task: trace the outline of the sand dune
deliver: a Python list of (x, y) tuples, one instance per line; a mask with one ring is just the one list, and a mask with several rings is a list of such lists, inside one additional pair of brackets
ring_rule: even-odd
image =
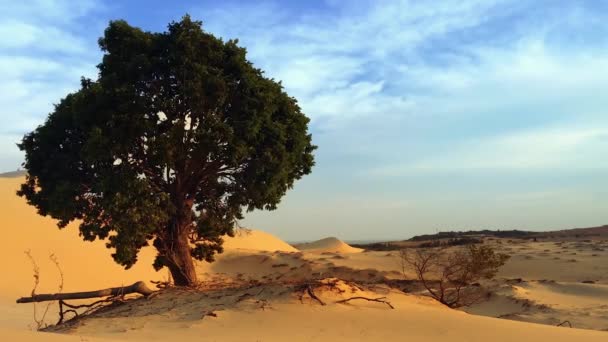
[[(26, 204), (25, 200), (15, 195), (22, 178), (0, 178), (0, 215), (3, 230), (10, 234), (10, 243), (5, 243), (0, 250), (0, 259), (12, 261), (5, 266), (5, 272), (10, 275), (12, 282), (0, 282), (0, 300), (13, 302), (15, 298), (30, 293), (33, 282), (33, 274), (31, 262), (24, 252), (29, 250), (40, 269), (41, 277), (38, 292), (55, 292), (59, 283), (59, 274), (54, 263), (49, 260), (50, 254), (55, 254), (63, 271), (65, 292), (102, 288), (130, 284), (139, 280), (166, 280), (169, 274), (165, 271), (155, 272), (151, 266), (156, 253), (152, 247), (143, 248), (138, 257), (138, 261), (131, 269), (127, 270), (115, 263), (109, 255), (113, 252), (106, 248), (103, 241), (86, 242), (79, 237), (77, 225), (72, 224), (62, 230), (58, 229), (53, 218), (37, 216), (36, 209)], [(224, 246), (227, 254), (231, 251), (240, 250), (265, 251), (285, 251), (296, 252), (295, 248), (268, 233), (252, 230), (241, 230), (234, 238), (226, 237)], [(201, 269), (205, 269), (206, 263), (200, 262)]]
[(58, 229), (53, 219), (39, 216), (34, 208), (26, 204), (25, 200), (14, 195), (23, 178), (0, 178), (0, 215), (2, 227), (7, 239), (0, 249), (0, 258), (11, 262), (4, 265), (4, 272), (10, 275), (11, 282), (0, 282), (0, 300), (8, 298), (12, 302), (18, 296), (29, 294), (33, 283), (31, 262), (24, 252), (28, 249), (40, 268), (41, 276), (38, 292), (55, 292), (60, 279), (55, 266), (49, 259), (49, 254), (55, 254), (64, 273), (64, 291), (78, 291), (91, 288), (93, 289), (132, 283), (139, 280), (161, 279), (167, 275), (163, 272), (157, 273), (150, 266), (156, 253), (150, 248), (144, 248), (140, 254), (138, 263), (128, 271), (115, 263), (110, 256), (111, 252), (103, 241), (85, 242), (79, 236), (77, 226), (73, 224), (62, 230)]
[[(291, 287), (283, 285), (263, 285), (198, 292), (173, 290), (165, 292), (153, 300), (137, 300), (117, 309), (103, 313), (69, 327), (71, 333), (108, 338), (120, 337), (133, 341), (162, 341), (178, 338), (185, 341), (197, 341), (203, 336), (213, 340), (232, 341), (342, 341), (364, 340), (371, 341), (396, 340), (429, 341), (556, 341), (605, 341), (606, 333), (597, 331), (560, 328), (469, 315), (459, 311), (451, 310), (427, 298), (408, 295), (388, 288), (370, 290), (355, 287), (337, 279), (324, 279), (325, 287), (316, 288), (315, 292), (324, 305)], [(336, 301), (354, 297), (385, 298), (394, 308), (380, 302), (369, 302), (365, 300), (354, 300), (342, 305)]]
[(493, 295), (489, 300), (465, 309), (467, 312), (494, 317), (508, 318), (514, 320), (553, 325), (562, 324), (579, 328), (602, 330), (608, 329), (608, 300), (608, 285), (572, 283), (563, 283), (552, 281), (527, 281), (523, 280), (499, 286), (493, 290)]
[(334, 237), (330, 237), (308, 243), (297, 244), (296, 247), (300, 250), (309, 252), (324, 253), (359, 253), (363, 251), (363, 249), (353, 247)]
[[(81, 339), (76, 336), (66, 336), (42, 334), (29, 331), (28, 325), (33, 324), (33, 304), (14, 304), (17, 298), (30, 295), (34, 281), (31, 261), (24, 252), (29, 250), (40, 270), (40, 283), (36, 293), (57, 293), (60, 282), (60, 276), (55, 264), (49, 259), (50, 253), (55, 255), (62, 269), (64, 281), (64, 292), (91, 290), (115, 286), (127, 285), (139, 280), (161, 280), (167, 277), (167, 272), (155, 272), (151, 266), (154, 256), (154, 251), (148, 248), (143, 250), (139, 257), (139, 262), (131, 269), (127, 271), (113, 261), (110, 255), (111, 251), (107, 249), (102, 241), (84, 242), (78, 235), (77, 226), (73, 224), (62, 230), (58, 229), (54, 220), (37, 215), (35, 208), (26, 204), (24, 199), (14, 195), (23, 177), (9, 178), (0, 177), (0, 219), (5, 238), (0, 251), (0, 259), (5, 261), (3, 265), (4, 280), (0, 282), (0, 335), (4, 341), (76, 341)], [(54, 323), (57, 318), (56, 304), (51, 306), (45, 322)]]
[[(255, 340), (273, 341), (292, 340), (354, 340), (499, 341), (525, 340), (576, 341), (605, 341), (608, 333), (600, 331), (550, 327), (568, 318), (576, 328), (608, 329), (608, 289), (608, 268), (603, 261), (608, 255), (608, 243), (600, 241), (563, 243), (544, 242), (540, 243), (506, 242), (496, 246), (513, 256), (495, 281), (492, 299), (471, 308), (469, 312), (490, 317), (477, 316), (446, 308), (431, 299), (376, 285), (360, 288), (344, 283), (316, 292), (327, 305), (322, 306), (305, 296), (301, 298), (293, 287), (300, 282), (332, 277), (365, 284), (377, 284), (389, 279), (403, 279), (396, 252), (362, 252), (335, 238), (330, 238), (299, 246), (300, 251), (272, 235), (259, 231), (242, 230), (235, 238), (226, 238), (224, 254), (218, 256), (216, 263), (197, 262), (197, 269), (205, 286), (211, 289), (204, 292), (169, 290), (152, 299), (136, 300), (85, 320), (66, 335), (30, 332), (27, 327), (32, 323), (32, 304), (14, 304), (15, 298), (30, 294), (33, 281), (30, 261), (23, 251), (30, 250), (40, 268), (41, 282), (38, 292), (56, 292), (59, 279), (55, 266), (48, 258), (51, 252), (58, 258), (64, 274), (64, 291), (77, 291), (129, 284), (138, 280), (165, 280), (168, 272), (156, 272), (150, 267), (155, 253), (151, 247), (143, 250), (136, 265), (128, 272), (114, 263), (103, 242), (82, 242), (75, 225), (59, 230), (52, 219), (42, 217), (14, 193), (23, 178), (0, 178), (0, 216), (7, 239), (0, 251), (8, 281), (0, 282), (0, 335), (6, 340), (33, 341), (101, 341), (124, 340), (141, 341), (177, 339), (187, 341), (200, 340), (201, 336), (214, 340), (230, 341)], [(386, 297), (396, 309), (391, 309), (381, 303), (358, 300), (343, 305), (335, 302), (351, 296)], [(53, 306), (46, 321), (53, 323), (56, 318)], [(582, 284), (583, 279), (596, 284)], [(411, 278), (411, 272), (406, 270), (406, 276)], [(539, 325), (520, 321), (548, 324)]]
[(262, 231), (247, 229), (238, 229), (236, 232), (234, 237), (224, 237), (224, 251), (244, 250), (261, 251), (269, 251), (274, 252), (274, 251), (297, 252), (297, 249), (276, 237), (268, 233)]

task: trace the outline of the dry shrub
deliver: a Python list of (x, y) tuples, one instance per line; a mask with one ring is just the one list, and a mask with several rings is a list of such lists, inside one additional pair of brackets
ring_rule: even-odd
[[(33, 317), (36, 328), (36, 330), (40, 330), (48, 326), (45, 322), (46, 316), (52, 303), (52, 302), (47, 303), (39, 319), (37, 309), (37, 304), (35, 301), (33, 304)], [(33, 270), (34, 284), (31, 292), (31, 296), (34, 297), (40, 282), (40, 269), (38, 265), (32, 255), (30, 249), (24, 252), (30, 260)], [(52, 252), (49, 256), (49, 258), (53, 263), (56, 267), (60, 277), (57, 294), (63, 292), (64, 282), (64, 276), (58, 260), (56, 256)]]
[(500, 268), (509, 258), (508, 254), (496, 253), (492, 247), (485, 245), (469, 245), (464, 248), (449, 252), (444, 248), (401, 250), (400, 255), (402, 270), (405, 276), (405, 271), (408, 266), (414, 269), (417, 277), (431, 297), (452, 308), (471, 305), (481, 300), (484, 296), (480, 290), (477, 282), (483, 279), (492, 279)]

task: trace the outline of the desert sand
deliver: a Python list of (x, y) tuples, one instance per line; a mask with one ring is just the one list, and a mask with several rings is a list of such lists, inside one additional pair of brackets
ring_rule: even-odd
[[(64, 292), (91, 290), (130, 284), (139, 280), (167, 280), (167, 271), (155, 272), (151, 265), (155, 252), (150, 248), (143, 250), (136, 265), (127, 271), (114, 263), (102, 241), (83, 242), (73, 224), (60, 231), (52, 219), (41, 217), (15, 193), (23, 178), (0, 178), (0, 216), (6, 239), (0, 254), (4, 264), (4, 279), (0, 284), (0, 335), (5, 340), (34, 341), (158, 341), (175, 340), (250, 341), (321, 340), (504, 341), (607, 341), (608, 310), (608, 241), (596, 240), (562, 242), (495, 239), (486, 242), (513, 256), (489, 285), (493, 293), (488, 300), (463, 310), (450, 309), (421, 294), (420, 289), (385, 285), (414, 277), (409, 269), (402, 275), (397, 251), (369, 252), (351, 247), (336, 238), (329, 238), (296, 248), (270, 234), (256, 230), (240, 230), (235, 237), (226, 239), (225, 252), (212, 264), (200, 262), (197, 267), (202, 283), (200, 291), (169, 288), (147, 299), (140, 298), (59, 327), (51, 328), (53, 332), (32, 332), (33, 304), (15, 304), (15, 298), (30, 295), (33, 282), (31, 261), (24, 252), (28, 249), (40, 268), (40, 284), (36, 293), (57, 292), (60, 279), (55, 264), (48, 258), (52, 252), (57, 259), (64, 275)], [(312, 298), (302, 286), (314, 279), (319, 286), (314, 291), (319, 300)], [(57, 320), (55, 303), (45, 319), (50, 325)], [(357, 299), (342, 303), (338, 301), (358, 296), (383, 299), (372, 301)], [(568, 319), (574, 328), (554, 326)], [(40, 302), (36, 305), (39, 315), (46, 305)]]

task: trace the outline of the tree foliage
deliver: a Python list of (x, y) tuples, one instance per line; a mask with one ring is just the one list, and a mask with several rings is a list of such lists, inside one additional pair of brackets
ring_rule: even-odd
[(450, 307), (458, 307), (471, 305), (479, 300), (479, 292), (469, 286), (483, 279), (490, 279), (494, 278), (498, 270), (509, 258), (507, 254), (496, 253), (492, 247), (485, 245), (468, 245), (450, 252), (445, 248), (418, 248), (413, 251), (403, 249), (399, 252), (404, 272), (407, 266), (413, 268), (417, 277), (432, 298)]
[(24, 137), (19, 147), (25, 152), (28, 175), (18, 194), (25, 197), (40, 213), (58, 219), (60, 228), (75, 220), (80, 220), (80, 233), (85, 240), (108, 239), (107, 247), (115, 249), (113, 259), (128, 269), (136, 262), (138, 251), (152, 241), (158, 252), (155, 268), (169, 267), (177, 285), (189, 285), (196, 281), (192, 258), (212, 262), (215, 254), (222, 252), (222, 235), (232, 235), (235, 221), (242, 218), (244, 210), (275, 209), (281, 198), (296, 180), (311, 172), (314, 148), (308, 129), (309, 120), (302, 112), (295, 99), (286, 94), (279, 82), (266, 77), (246, 59), (246, 50), (238, 45), (236, 40), (223, 41), (203, 31), (202, 24), (186, 16), (180, 21), (169, 24), (167, 32), (157, 33), (143, 31), (121, 20), (110, 22), (98, 44), (104, 53), (97, 80), (82, 79), (80, 89), (62, 99), (41, 126)]

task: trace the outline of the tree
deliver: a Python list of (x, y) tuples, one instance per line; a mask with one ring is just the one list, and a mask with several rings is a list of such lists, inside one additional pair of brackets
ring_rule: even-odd
[(509, 258), (507, 254), (496, 253), (492, 247), (485, 245), (469, 245), (464, 248), (458, 249), (452, 252), (448, 252), (445, 247), (439, 248), (418, 248), (412, 252), (404, 249), (399, 252), (404, 275), (407, 265), (414, 269), (416, 276), (430, 296), (451, 308), (471, 305), (479, 300), (478, 291), (470, 291), (470, 285), (482, 279), (492, 279)]
[(235, 222), (243, 217), (243, 210), (275, 209), (281, 198), (296, 180), (311, 172), (314, 160), (308, 121), (294, 98), (285, 93), (280, 82), (266, 77), (246, 59), (246, 50), (237, 45), (237, 40), (223, 41), (203, 31), (202, 24), (185, 16), (181, 21), (169, 23), (167, 32), (157, 33), (147, 32), (121, 21), (111, 21), (98, 45), (104, 53), (97, 80), (82, 79), (80, 89), (62, 99), (42, 125), (24, 137), (19, 147), (25, 152), (26, 181), (17, 193), (44, 214), (59, 220), (58, 225), (61, 229), (74, 220), (80, 220), (79, 231), (84, 240), (108, 239), (107, 247), (116, 249), (112, 256), (116, 262), (129, 268), (136, 262), (139, 250), (151, 241), (158, 252), (154, 265), (156, 269), (168, 267), (176, 285), (193, 285), (197, 280), (192, 258), (213, 262), (215, 253), (222, 253), (223, 234), (232, 235)]

